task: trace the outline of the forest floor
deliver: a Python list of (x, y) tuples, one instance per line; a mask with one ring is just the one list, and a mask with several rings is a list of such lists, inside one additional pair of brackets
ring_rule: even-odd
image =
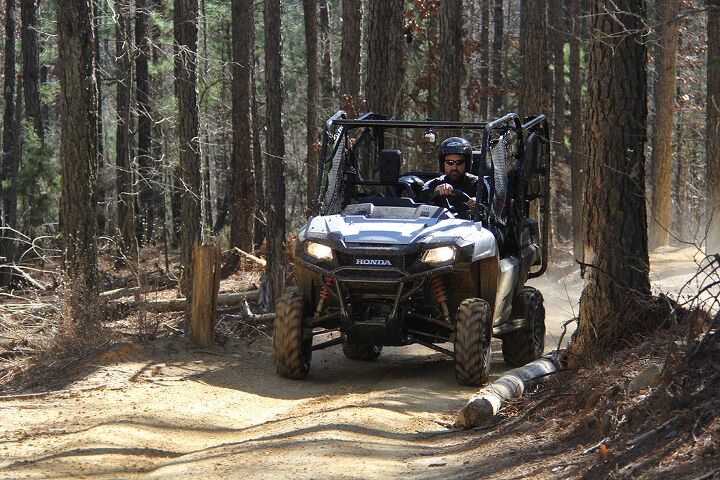
[[(456, 384), (451, 359), (422, 347), (386, 348), (378, 360), (371, 363), (346, 360), (339, 347), (315, 352), (309, 378), (299, 383), (275, 375), (269, 328), (233, 322), (232, 314), (222, 317), (227, 333), (213, 349), (195, 349), (173, 330), (180, 317), (174, 313), (136, 319), (168, 332), (151, 341), (130, 341), (131, 336), (119, 334), (102, 348), (68, 360), (56, 361), (53, 368), (31, 370), (26, 364), (21, 373), (0, 369), (5, 384), (0, 394), (0, 478), (459, 478), (658, 478), (720, 479), (720, 344), (714, 336), (699, 349), (677, 332), (663, 332), (640, 345), (623, 351), (598, 368), (563, 372), (546, 380), (522, 400), (512, 402), (484, 427), (472, 430), (451, 429), (457, 413), (476, 390)], [(546, 348), (555, 348), (564, 322), (574, 316), (583, 282), (570, 264), (531, 282), (545, 294), (548, 327)], [(676, 293), (697, 271), (695, 250), (668, 248), (651, 256), (654, 292)], [(634, 393), (627, 393), (627, 382), (654, 362), (662, 367), (660, 382)], [(244, 272), (224, 281), (220, 291), (247, 290), (260, 279), (257, 272)], [(495, 344), (492, 375), (496, 377), (506, 370)], [(603, 446), (582, 454), (605, 439)]]

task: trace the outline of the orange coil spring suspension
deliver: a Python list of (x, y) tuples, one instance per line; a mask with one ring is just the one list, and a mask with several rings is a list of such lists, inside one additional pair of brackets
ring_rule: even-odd
[(442, 280), (440, 276), (435, 276), (430, 279), (430, 283), (434, 292), (436, 300), (439, 303), (446, 301), (448, 297)]
[(330, 293), (327, 287), (327, 286), (331, 287), (334, 286), (335, 282), (334, 278), (329, 277), (324, 279), (324, 284), (320, 293), (320, 296), (325, 299), (329, 298), (331, 294)]

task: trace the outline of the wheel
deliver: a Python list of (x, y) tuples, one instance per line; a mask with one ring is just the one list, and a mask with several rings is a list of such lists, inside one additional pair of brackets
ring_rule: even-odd
[(456, 319), (455, 337), (454, 344), (456, 380), (462, 385), (478, 386), (486, 383), (489, 377), (491, 357), (492, 309), (486, 301), (478, 298), (471, 298), (463, 301), (459, 307)]
[(297, 293), (286, 293), (281, 296), (276, 306), (276, 314), (273, 325), (274, 334), (273, 339), (275, 364), (277, 373), (284, 377), (294, 379), (304, 379), (309, 372), (312, 353), (312, 329), (303, 327), (303, 318), (307, 309), (307, 303), (303, 297)]
[(429, 201), (430, 204), (445, 208), (451, 213), (455, 215), (464, 214), (470, 210), (470, 207), (465, 203), (471, 199), (471, 197), (461, 190), (453, 189), (452, 196), (445, 196), (433, 193)]
[(545, 324), (545, 313), (542, 293), (535, 288), (526, 286), (521, 290), (518, 300), (525, 323), (521, 328), (503, 335), (502, 340), (502, 352), (505, 363), (513, 367), (522, 366), (541, 357), (544, 350)]
[(343, 352), (345, 356), (350, 359), (364, 361), (372, 361), (377, 359), (380, 355), (382, 351), (382, 345), (351, 344), (346, 341), (343, 344)]

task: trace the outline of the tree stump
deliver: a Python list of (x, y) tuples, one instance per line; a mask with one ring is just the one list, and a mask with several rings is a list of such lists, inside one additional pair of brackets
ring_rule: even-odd
[(195, 243), (194, 250), (193, 289), (189, 333), (191, 341), (195, 344), (202, 347), (208, 347), (214, 345), (214, 320), (220, 280), (220, 245), (202, 245)]

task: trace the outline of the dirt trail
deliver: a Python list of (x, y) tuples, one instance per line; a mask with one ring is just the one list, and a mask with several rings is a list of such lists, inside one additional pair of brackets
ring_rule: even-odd
[[(534, 468), (531, 451), (524, 458), (521, 453), (532, 445), (532, 433), (523, 441), (508, 444), (492, 436), (479, 446), (476, 432), (447, 433), (446, 427), (474, 390), (456, 384), (451, 360), (424, 347), (386, 348), (379, 360), (369, 363), (346, 360), (338, 347), (315, 353), (309, 378), (303, 382), (282, 379), (273, 372), (271, 341), (260, 338), (252, 342), (238, 341), (226, 350), (186, 350), (180, 343), (166, 343), (145, 347), (132, 347), (92, 362), (92, 370), (67, 388), (81, 391), (45, 397), (0, 402), (0, 478), (237, 478), (395, 478), (399, 477), (492, 478), (555, 476), (550, 470)], [(558, 273), (531, 282), (544, 292), (548, 317), (547, 348), (555, 347), (565, 320), (572, 317), (582, 284), (576, 273), (560, 278)], [(657, 288), (673, 291), (695, 272), (691, 250), (667, 250), (653, 257), (653, 279)], [(493, 377), (506, 369), (495, 347)]]

